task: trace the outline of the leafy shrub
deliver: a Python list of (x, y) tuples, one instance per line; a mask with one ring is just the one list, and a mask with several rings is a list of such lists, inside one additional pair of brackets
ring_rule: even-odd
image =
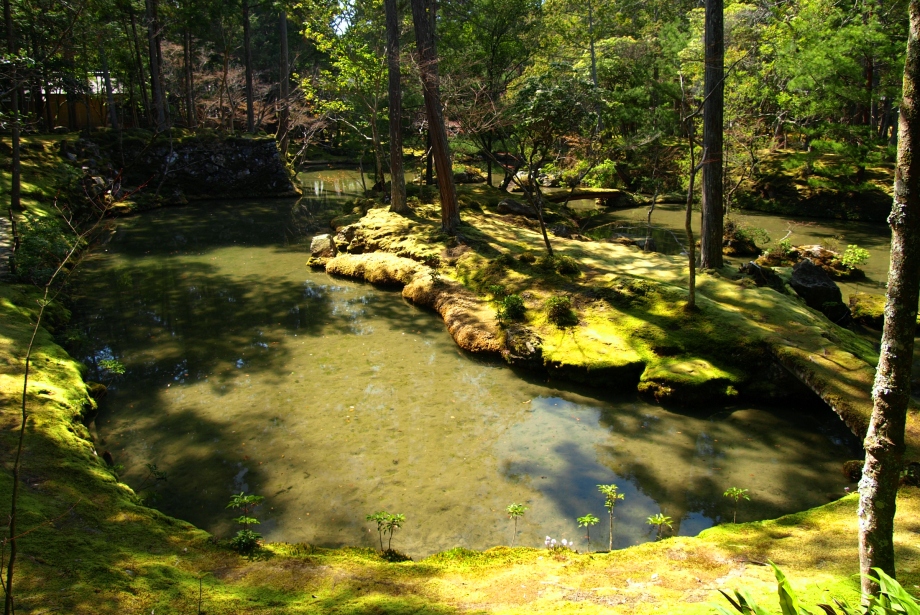
[(252, 555), (259, 546), (262, 536), (254, 531), (248, 529), (244, 529), (238, 531), (235, 537), (231, 539), (230, 546), (242, 555)]
[(12, 263), (17, 277), (20, 281), (42, 286), (46, 284), (72, 247), (77, 238), (56, 219), (32, 217), (20, 225), (21, 242), (12, 259)]
[(583, 182), (587, 187), (602, 188), (615, 188), (619, 179), (616, 171), (616, 163), (607, 159), (594, 167), (584, 178)]
[(547, 317), (550, 322), (561, 328), (575, 325), (578, 321), (577, 315), (572, 308), (572, 303), (570, 297), (560, 296), (555, 296), (550, 298), (546, 302), (546, 307)]
[(536, 266), (540, 269), (546, 272), (556, 272), (563, 275), (574, 275), (579, 273), (580, 269), (576, 260), (572, 257), (561, 255), (544, 255), (536, 259)]
[(870, 255), (868, 251), (859, 247), (858, 245), (848, 245), (842, 256), (839, 259), (842, 264), (849, 269), (853, 269), (862, 264), (868, 261)]
[(523, 320), (526, 310), (522, 296), (515, 294), (510, 294), (501, 299), (496, 310), (497, 317), (500, 323), (504, 323), (510, 321), (518, 321)]

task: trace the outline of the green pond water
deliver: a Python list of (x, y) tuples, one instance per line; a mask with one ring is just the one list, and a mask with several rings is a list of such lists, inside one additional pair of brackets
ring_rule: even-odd
[[(110, 240), (81, 267), (76, 319), (90, 341), (83, 357), (90, 365), (111, 357), (124, 363), (127, 372), (113, 381), (95, 424), (98, 451), (108, 450), (123, 467), (122, 479), (139, 489), (144, 486), (148, 462), (169, 473), (167, 481), (145, 490), (152, 506), (227, 538), (236, 530), (225, 507), (231, 494), (245, 491), (265, 496), (258, 530), (269, 540), (327, 545), (377, 545), (376, 531), (364, 516), (382, 509), (407, 517), (392, 546), (415, 557), (457, 546), (479, 549), (511, 542), (512, 525), (503, 511), (512, 502), (528, 506), (516, 543), (541, 547), (546, 536), (575, 540), (579, 548), (606, 548), (605, 522), (594, 528), (590, 545), (574, 519), (589, 513), (607, 520), (597, 484), (616, 483), (627, 497), (616, 506), (616, 548), (654, 539), (646, 518), (660, 511), (674, 519), (674, 532), (688, 536), (731, 517), (731, 504), (720, 494), (732, 485), (749, 489), (752, 500), (739, 506), (738, 520), (766, 519), (828, 502), (854, 487), (842, 476), (841, 463), (858, 455), (858, 446), (834, 413), (813, 398), (780, 409), (748, 404), (691, 411), (653, 405), (629, 393), (619, 395), (546, 381), (459, 351), (437, 315), (406, 303), (398, 292), (329, 276), (307, 269), (309, 238), (299, 232), (303, 218), (322, 204), (289, 200), (216, 202), (162, 210), (120, 221)], [(91, 368), (90, 378), (108, 378)]]

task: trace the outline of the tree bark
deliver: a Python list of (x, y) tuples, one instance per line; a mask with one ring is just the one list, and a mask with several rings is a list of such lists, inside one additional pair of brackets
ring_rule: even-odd
[(860, 500), (858, 512), (860, 565), (863, 591), (866, 596), (878, 593), (878, 585), (867, 577), (876, 566), (894, 578), (895, 570), (893, 535), (897, 491), (905, 448), (905, 433), (920, 282), (920, 157), (913, 154), (920, 150), (920, 111), (917, 98), (920, 86), (920, 0), (911, 0), (909, 7), (909, 29), (899, 124), (899, 137), (893, 208), (888, 220), (892, 231), (890, 266), (880, 358), (873, 390), (874, 407), (864, 445), (866, 456), (862, 479), (859, 484)]
[(99, 49), (100, 53), (108, 107), (111, 126), (113, 130), (118, 131), (119, 127), (110, 73), (104, 46), (100, 42)]
[(402, 109), (401, 100), (401, 85), (399, 31), (399, 14), (396, 0), (383, 0), (386, 16), (388, 76), (388, 117), (389, 123), (391, 194), (390, 211), (398, 213), (409, 213), (406, 200), (405, 177), (403, 166), (403, 152), (401, 118)]
[(151, 80), (152, 97), (156, 115), (156, 128), (158, 132), (166, 129), (165, 99), (162, 88), (162, 81), (160, 75), (160, 68), (158, 42), (158, 25), (156, 17), (156, 0), (145, 0), (147, 26), (148, 32), (148, 46)]
[(278, 133), (280, 136), (280, 148), (283, 159), (287, 155), (289, 144), (289, 130), (288, 123), (289, 119), (288, 106), (289, 98), (290, 94), (289, 89), (289, 55), (288, 46), (286, 13), (283, 10), (280, 15), (280, 60), (281, 64), (280, 77), (280, 86), (281, 104), (279, 114), (279, 122)]
[(723, 0), (706, 0), (705, 15), (705, 54), (703, 132), (703, 148), (706, 153), (702, 169), (701, 269), (722, 268), (723, 216), (723, 113), (724, 91), (724, 45)]
[(253, 79), (252, 68), (250, 26), (249, 4), (248, 0), (242, 0), (244, 41), (244, 56), (246, 87), (247, 115), (247, 130), (250, 134), (255, 132), (254, 110)]
[(187, 28), (184, 33), (184, 63), (186, 99), (187, 124), (189, 128), (193, 129), (197, 128), (197, 113), (195, 105), (193, 87), (193, 70), (191, 62), (191, 36), (190, 32)]
[[(11, 129), (11, 171), (10, 204), (11, 211), (22, 211), (21, 194), (21, 153), (19, 104), (20, 88), (16, 86), (18, 79), (16, 61), (13, 60), (10, 71), (11, 83), (14, 87), (10, 97), (11, 101), (10, 111), (12, 116)], [(12, 59), (18, 52), (18, 47), (16, 39), (11, 4), (11, 0), (4, 0), (4, 15), (7, 39), (7, 49)]]
[(442, 230), (449, 235), (455, 235), (460, 220), (445, 125), (443, 119), (439, 89), (438, 60), (434, 34), (434, 13), (433, 0), (411, 0), (413, 18), (429, 132), (431, 137), (432, 153), (437, 173), (441, 204)]
[(151, 106), (147, 90), (146, 81), (144, 75), (144, 70), (136, 24), (136, 19), (132, 5), (129, 2), (128, 9), (131, 23), (138, 79), (144, 107), (144, 112), (145, 120), (149, 126), (152, 121)]

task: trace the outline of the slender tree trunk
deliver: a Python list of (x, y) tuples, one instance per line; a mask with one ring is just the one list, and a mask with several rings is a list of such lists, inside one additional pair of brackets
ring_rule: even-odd
[(156, 131), (163, 131), (166, 127), (166, 119), (164, 99), (160, 74), (159, 52), (158, 45), (158, 24), (156, 18), (156, 0), (145, 0), (148, 40), (152, 95), (156, 116)]
[(724, 39), (723, 24), (723, 0), (706, 0), (705, 15), (705, 57), (703, 127), (703, 146), (706, 153), (702, 169), (701, 267), (705, 269), (722, 268), (723, 216), (723, 166)]
[[(46, 130), (49, 128), (44, 125), (44, 116), (43, 112), (44, 106), (42, 92), (42, 83), (41, 79), (42, 75), (39, 70), (35, 70), (33, 74), (33, 79), (30, 88), (32, 96), (32, 111), (39, 122), (40, 126)], [(39, 58), (39, 50), (36, 36), (33, 31), (31, 38), (32, 48), (32, 58)]]
[[(21, 194), (21, 161), (20, 120), (19, 113), (20, 87), (15, 87), (18, 81), (17, 66), (15, 60), (11, 63), (10, 80), (14, 87), (10, 97), (11, 101), (10, 111), (13, 119), (10, 125), (11, 129), (11, 170), (10, 207), (13, 212), (22, 211)], [(11, 57), (18, 53), (18, 47), (15, 34), (14, 23), (12, 16), (11, 0), (4, 0), (4, 15), (7, 39), (7, 49)]]
[(144, 109), (145, 120), (149, 126), (152, 122), (152, 117), (151, 106), (147, 91), (146, 80), (144, 76), (144, 69), (140, 47), (140, 44), (136, 26), (136, 18), (132, 7), (129, 3), (129, 13), (133, 38), (133, 44), (135, 53), (136, 67), (140, 92), (141, 92)]
[(119, 126), (109, 68), (104, 47), (100, 42), (99, 49), (100, 53), (107, 99), (110, 121), (112, 129), (118, 132)]
[(255, 132), (254, 107), (253, 80), (251, 50), (249, 4), (248, 0), (242, 0), (244, 41), (244, 54), (246, 89), (247, 115), (247, 130), (250, 134)]
[(587, 6), (588, 10), (588, 24), (591, 68), (591, 78), (594, 85), (596, 88), (598, 85), (596, 61), (595, 40), (593, 14), (593, 0), (588, 0)]
[(863, 591), (866, 596), (878, 593), (878, 585), (867, 578), (872, 568), (878, 567), (893, 577), (895, 573), (893, 534), (897, 491), (905, 448), (905, 432), (918, 301), (920, 285), (920, 155), (920, 110), (917, 98), (920, 90), (920, 0), (911, 0), (909, 6), (909, 29), (899, 124), (899, 137), (893, 208), (888, 220), (892, 230), (890, 265), (880, 357), (873, 392), (874, 407), (864, 445), (866, 456), (862, 479), (859, 484), (860, 500), (858, 512), (860, 564)]
[(281, 104), (279, 116), (279, 127), (278, 132), (280, 136), (280, 148), (283, 159), (287, 155), (289, 144), (289, 117), (288, 106), (290, 93), (289, 88), (289, 57), (287, 31), (287, 23), (286, 14), (283, 10), (280, 15), (280, 51), (281, 55), (280, 86)]
[(432, 185), (434, 181), (432, 145), (431, 131), (430, 126), (426, 131), (426, 160), (425, 183), (427, 185)]
[(414, 26), (419, 57), (425, 105), (432, 145), (432, 152), (438, 177), (438, 182), (441, 201), (442, 228), (445, 233), (455, 236), (457, 227), (460, 221), (445, 124), (443, 120), (439, 89), (438, 60), (433, 27), (434, 17), (433, 0), (411, 0)]
[(193, 87), (193, 69), (191, 61), (191, 35), (189, 30), (185, 28), (184, 37), (184, 64), (186, 99), (187, 123), (188, 127), (192, 129), (197, 128), (197, 113), (195, 105)]
[(398, 213), (408, 213), (409, 209), (406, 201), (405, 178), (403, 167), (403, 153), (401, 116), (402, 112), (399, 31), (399, 17), (397, 0), (383, 0), (386, 16), (388, 76), (388, 111), (390, 146), (390, 160), (391, 194), (390, 211)]

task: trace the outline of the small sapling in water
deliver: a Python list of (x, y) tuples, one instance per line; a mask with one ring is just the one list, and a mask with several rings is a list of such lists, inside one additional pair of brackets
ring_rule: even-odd
[(366, 515), (366, 520), (376, 522), (380, 545), (381, 552), (384, 551), (382, 539), (386, 528), (387, 521), (390, 515), (385, 511), (378, 511), (377, 513)]
[(586, 515), (576, 519), (579, 527), (586, 527), (586, 534), (585, 538), (590, 542), (590, 527), (598, 523), (600, 519), (590, 513)]
[(517, 523), (519, 518), (524, 516), (527, 509), (523, 504), (517, 504), (513, 503), (507, 507), (506, 511), (514, 523), (513, 535), (512, 537), (511, 546), (513, 549), (517, 531)]
[(657, 513), (647, 519), (647, 524), (658, 527), (657, 528), (656, 540), (660, 540), (663, 526), (667, 526), (669, 529), (673, 529), (672, 524), (672, 518), (661, 513)]
[(605, 506), (608, 510), (609, 516), (609, 550), (613, 550), (613, 532), (614, 508), (617, 501), (625, 499), (624, 495), (618, 492), (618, 486), (613, 483), (608, 485), (597, 485), (598, 489), (605, 497)]
[(738, 504), (741, 499), (750, 501), (750, 497), (748, 495), (748, 490), (736, 487), (731, 487), (724, 492), (722, 496), (729, 498), (734, 501), (733, 516), (732, 524), (736, 523)]
[(388, 516), (385, 528), (389, 535), (387, 550), (388, 552), (392, 552), (391, 544), (393, 535), (396, 529), (399, 529), (405, 521), (405, 516), (402, 514), (392, 514)]
[(232, 496), (226, 508), (239, 510), (242, 514), (233, 520), (242, 527), (231, 541), (231, 545), (242, 555), (251, 555), (259, 545), (262, 536), (250, 529), (251, 526), (260, 523), (257, 519), (251, 516), (255, 507), (259, 506), (264, 499), (264, 496), (248, 495), (243, 492)]

